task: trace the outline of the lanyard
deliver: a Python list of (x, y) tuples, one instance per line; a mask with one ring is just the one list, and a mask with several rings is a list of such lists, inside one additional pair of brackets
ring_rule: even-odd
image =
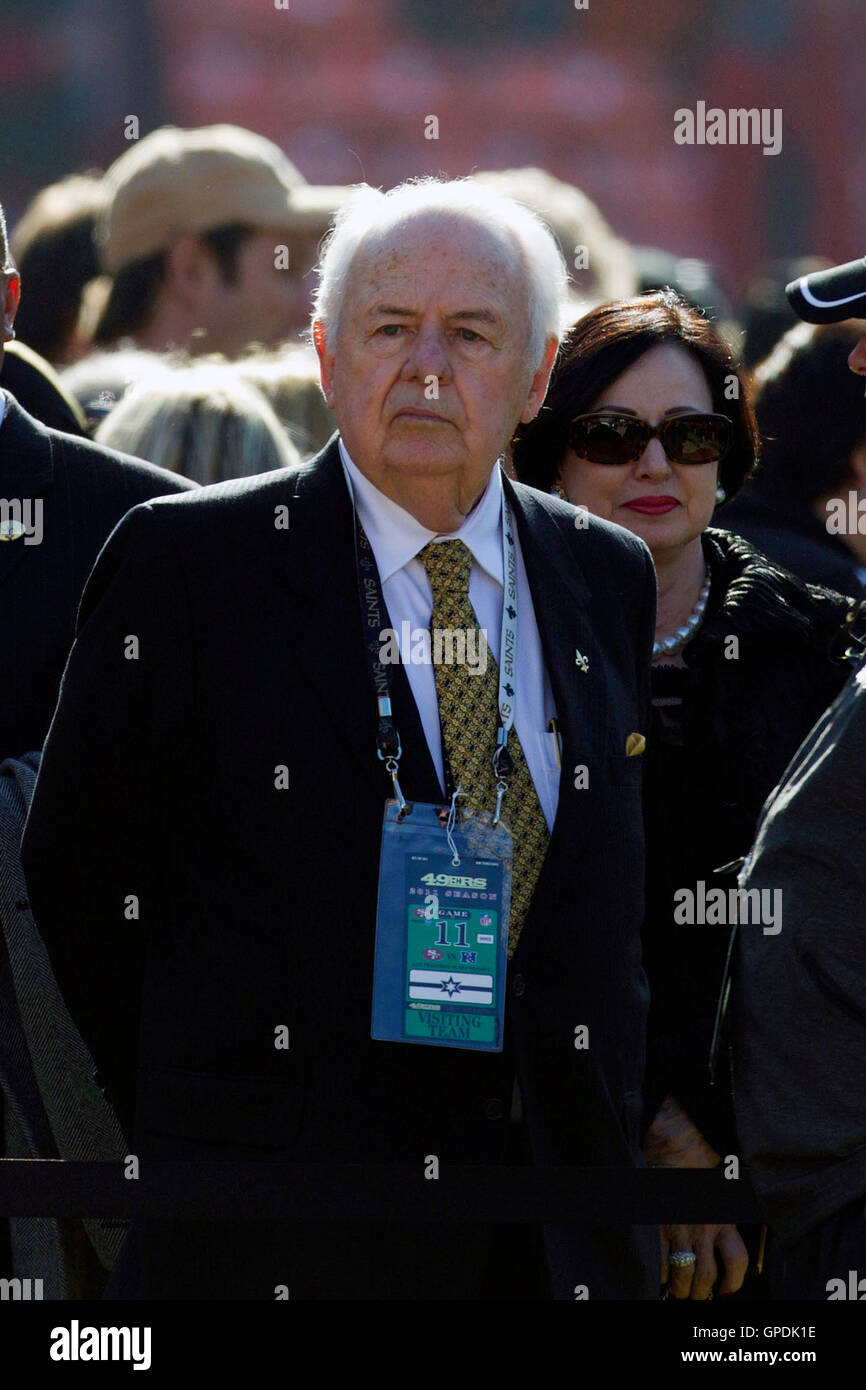
[[(346, 469), (346, 476), (353, 505), (355, 554), (364, 643), (378, 708), (377, 751), (392, 780), (401, 819), (413, 809), (403, 795), (397, 776), (402, 749), (399, 733), (393, 721), (390, 665), (381, 660), (382, 633), (390, 624), (378, 569), (372, 547), (358, 517), (351, 480)], [(503, 594), (498, 685), (499, 726), (497, 730), (493, 766), (497, 781), (497, 800), (493, 820), (494, 827), (499, 822), (503, 797), (508, 788), (508, 778), (513, 771), (513, 760), (507, 746), (514, 719), (514, 701), (516, 690), (516, 660), (518, 627), (517, 568), (513, 518), (503, 488), (501, 518), (503, 565)]]

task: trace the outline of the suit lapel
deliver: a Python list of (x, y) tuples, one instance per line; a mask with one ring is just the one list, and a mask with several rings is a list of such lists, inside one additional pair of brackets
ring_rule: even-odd
[(559, 804), (562, 809), (575, 765), (592, 761), (602, 749), (607, 721), (607, 705), (603, 655), (595, 636), (588, 611), (589, 587), (585, 573), (540, 494), (504, 477), (504, 487), (516, 519), (522, 554), (563, 740), (563, 752)]
[[(391, 782), (376, 753), (376, 703), (363, 642), (354, 543), (353, 510), (335, 436), (316, 458), (293, 473), (289, 503), (292, 565), (285, 578), (301, 606), (295, 608), (295, 631), (302, 653), (300, 678), (312, 685), (331, 711), (331, 722), (348, 744), (348, 749), (372, 777), (378, 772), (384, 792), (391, 792)], [(402, 666), (392, 667), (392, 706), (403, 749), (398, 776), (404, 793), (409, 799), (437, 802), (443, 797), (408, 679)]]
[[(16, 502), (23, 508), (22, 515), (25, 523), (36, 516), (32, 510), (35, 500), (43, 498), (53, 485), (53, 465), (51, 437), (48, 431), (25, 412), (8, 392), (3, 392), (5, 411), (0, 431), (0, 497), (9, 505), (9, 517), (13, 516)], [(4, 582), (29, 551), (37, 548), (25, 543), (24, 537), (0, 541), (0, 585)], [(9, 519), (0, 515), (0, 521)]]

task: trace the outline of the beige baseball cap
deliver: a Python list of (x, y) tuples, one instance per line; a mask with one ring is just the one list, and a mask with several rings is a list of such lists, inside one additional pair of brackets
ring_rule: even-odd
[(298, 169), (272, 141), (240, 127), (224, 124), (187, 130), (167, 125), (138, 140), (105, 172), (106, 204), (97, 227), (97, 241), (104, 270), (112, 276), (134, 262), (156, 255), (181, 235), (207, 231), (225, 224), (242, 222), (254, 227), (282, 228), (297, 233), (323, 234), (350, 189), (308, 184)]

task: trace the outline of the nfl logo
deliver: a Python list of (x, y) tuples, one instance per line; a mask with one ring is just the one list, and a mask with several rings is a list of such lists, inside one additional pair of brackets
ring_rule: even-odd
[(492, 916), (488, 913), (483, 913), (480, 918), (480, 924), (483, 928), (492, 925)]

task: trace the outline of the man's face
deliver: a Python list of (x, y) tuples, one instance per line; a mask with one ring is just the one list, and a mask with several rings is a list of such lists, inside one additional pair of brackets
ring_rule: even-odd
[[(217, 274), (207, 314), (206, 333), (201, 342), (202, 349), (235, 355), (252, 342), (270, 346), (288, 337), (294, 337), (309, 321), (311, 294), (306, 256), (308, 248), (296, 249), (296, 244), (288, 240), (286, 230), (264, 229), (255, 231), (243, 240), (237, 254), (235, 282), (229, 285)], [(285, 264), (286, 257), (283, 247), (288, 247), (288, 268)]]
[(456, 217), (430, 214), (412, 219), (400, 229), (366, 239), (351, 265), (336, 340), (328, 343), (321, 324), (315, 330), (325, 392), (352, 460), (380, 490), (400, 501), (414, 484), (429, 487), (438, 478), (470, 508), (485, 485), (494, 462), (507, 445), (518, 421), (532, 419), (542, 401), (550, 366), (536, 373), (527, 363), (529, 317), (527, 277), (518, 256), (503, 238)]
[(866, 335), (863, 335), (855, 346), (848, 358), (848, 364), (851, 370), (858, 374), (866, 376)]

